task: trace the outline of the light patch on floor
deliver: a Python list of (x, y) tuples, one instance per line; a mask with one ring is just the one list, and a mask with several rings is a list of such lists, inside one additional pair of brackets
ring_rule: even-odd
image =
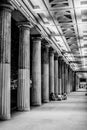
[(14, 114), (12, 116), (11, 120), (6, 121), (2, 122), (0, 122), (0, 130), (87, 130), (87, 97), (85, 95), (86, 92), (82, 90), (77, 91), (79, 92), (74, 92), (69, 95), (68, 94), (68, 99), (64, 101), (54, 101), (43, 105), (39, 107), (33, 107), (30, 112), (17, 112)]

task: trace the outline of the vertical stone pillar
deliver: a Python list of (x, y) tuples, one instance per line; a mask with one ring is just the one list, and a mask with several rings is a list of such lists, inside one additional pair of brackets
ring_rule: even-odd
[[(11, 12), (13, 9), (11, 5), (7, 4), (2, 4), (0, 1), (0, 119), (4, 120), (9, 119), (10, 119), (10, 86), (11, 88), (10, 83), (11, 82), (10, 79), (11, 81), (10, 76), (11, 78), (10, 72), (11, 66), (10, 68), (11, 61), (10, 56), (11, 58), (11, 49), (10, 51), (11, 47)], [(7, 2), (6, 0), (5, 2)]]
[(73, 74), (73, 78), (72, 81), (73, 79), (72, 84), (72, 88), (73, 86), (72, 90), (74, 91), (74, 70), (73, 72), (72, 76)]
[(68, 65), (68, 80), (67, 91), (68, 95), (70, 92), (70, 69)]
[(58, 54), (56, 52), (54, 55), (54, 92), (57, 96), (58, 94)]
[(29, 27), (28, 23), (20, 23), (19, 26), (20, 35), (19, 38), (19, 62), (18, 77), (18, 91), (17, 100), (18, 110), (25, 111), (29, 110), (30, 108), (30, 25)]
[(70, 92), (72, 92), (72, 70), (70, 68)]
[(61, 66), (61, 57), (58, 58), (59, 60), (58, 64), (59, 62), (58, 67), (58, 71), (59, 69), (58, 74), (58, 80), (59, 78), (58, 87), (58, 94), (61, 94), (61, 88), (62, 84), (61, 81), (62, 83), (61, 75), (62, 77)]
[(72, 73), (72, 79), (71, 77), (72, 81), (72, 92), (73, 90), (73, 70)]
[(77, 91), (77, 72), (75, 76), (76, 84), (75, 91)]
[(41, 105), (41, 37), (40, 36), (37, 36), (33, 37), (33, 46), (32, 50), (33, 48), (32, 53), (32, 100), (31, 98), (32, 105)]
[(70, 92), (72, 92), (72, 71), (70, 67)]
[(71, 88), (71, 71), (69, 66), (69, 86), (68, 91), (70, 94)]
[(45, 47), (42, 47), (42, 102), (46, 103), (49, 102), (49, 48), (47, 46), (43, 46)]
[(87, 87), (87, 78), (86, 80), (86, 89)]
[(71, 91), (71, 80), (72, 82), (71, 75), (71, 68), (70, 71), (70, 93)]
[(58, 95), (59, 93), (59, 56), (58, 58)]
[(77, 89), (78, 91), (79, 88), (80, 80), (78, 76), (77, 77), (78, 82)]
[(78, 80), (77, 73), (75, 79), (76, 77), (76, 90), (77, 92), (78, 84)]
[(76, 72), (74, 72), (74, 91), (76, 91)]
[(66, 72), (66, 63), (64, 63), (64, 93), (66, 93), (67, 82), (67, 78), (66, 80), (67, 77)]
[(68, 65), (66, 63), (66, 72), (65, 76), (66, 80), (66, 93), (68, 93)]
[(72, 79), (71, 77), (72, 81), (72, 93), (73, 91), (73, 69), (72, 72)]
[(64, 94), (64, 85), (65, 87), (64, 80), (64, 61), (62, 61), (62, 78), (61, 76), (62, 80), (62, 94)]
[(49, 90), (50, 94), (53, 93), (54, 93), (54, 51), (51, 47), (50, 49), (49, 56)]

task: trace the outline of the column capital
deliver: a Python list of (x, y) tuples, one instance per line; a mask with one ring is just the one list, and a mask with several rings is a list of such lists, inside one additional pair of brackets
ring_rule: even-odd
[(49, 49), (49, 53), (52, 54), (54, 54), (55, 50), (51, 47)]
[(66, 62), (64, 60), (64, 65), (66, 68)]
[(26, 22), (18, 22), (17, 25), (19, 28), (24, 27), (24, 28), (28, 28), (29, 29), (33, 27), (33, 25), (28, 21), (24, 21)]
[(2, 1), (2, 0), (0, 2), (0, 10), (5, 9), (9, 11), (10, 12), (14, 10), (14, 7), (7, 1), (9, 0), (4, 1), (6, 0)]
[(64, 65), (64, 60), (62, 58), (61, 61), (62, 65)]
[(41, 34), (36, 34), (38, 35), (33, 35), (31, 36), (33, 41), (41, 41), (42, 39)]
[(46, 43), (47, 44), (43, 44), (43, 42), (41, 47), (44, 49), (47, 48), (49, 49), (50, 47), (50, 45)]
[(56, 51), (54, 54), (54, 60), (58, 60), (58, 53)]
[(61, 62), (62, 60), (62, 56), (60, 56), (58, 57)]
[(42, 45), (42, 47), (41, 45), (42, 51), (49, 52), (49, 46), (47, 45)]
[(50, 45), (46, 39), (42, 37), (42, 42), (41, 40), (42, 44), (43, 48), (44, 46), (49, 47), (50, 47)]
[(68, 64), (66, 64), (67, 69), (68, 68)]

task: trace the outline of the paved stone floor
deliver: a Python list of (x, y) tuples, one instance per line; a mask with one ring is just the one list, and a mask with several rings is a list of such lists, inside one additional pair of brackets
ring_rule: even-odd
[(85, 95), (86, 92), (83, 90), (79, 90), (78, 92), (74, 92), (69, 95), (67, 100), (65, 101), (61, 101), (49, 102), (51, 103), (44, 104), (40, 107), (36, 107), (30, 109), (32, 110), (29, 112), (17, 112), (13, 114), (11, 120), (2, 122), (1, 120), (0, 125), (0, 130), (87, 130), (87, 97)]

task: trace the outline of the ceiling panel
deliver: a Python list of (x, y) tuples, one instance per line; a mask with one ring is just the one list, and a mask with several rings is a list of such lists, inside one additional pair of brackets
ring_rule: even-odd
[[(73, 70), (87, 70), (87, 0), (11, 0), (14, 5), (18, 3), (19, 4), (18, 8), (20, 11), (20, 6), (23, 8), (27, 14), (29, 14), (33, 19), (33, 24), (37, 25), (41, 30), (42, 35), (45, 34), (48, 40), (51, 41), (54, 46), (54, 47), (59, 48), (59, 49), (65, 58), (70, 64)], [(26, 18), (27, 15), (24, 14)], [(30, 13), (31, 12), (33, 13)], [(73, 63), (70, 63), (71, 62)], [(83, 74), (82, 75), (83, 77)]]

